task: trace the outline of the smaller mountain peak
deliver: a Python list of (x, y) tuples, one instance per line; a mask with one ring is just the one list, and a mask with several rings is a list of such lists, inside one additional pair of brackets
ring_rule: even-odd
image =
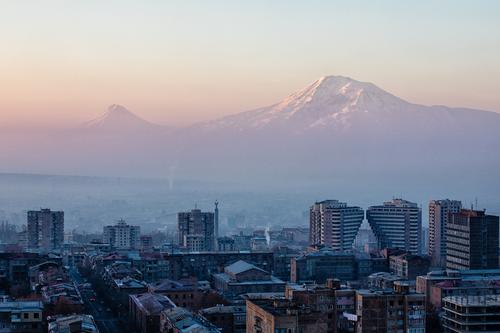
[(101, 116), (85, 123), (83, 125), (84, 128), (102, 129), (106, 129), (115, 130), (119, 129), (126, 130), (124, 129), (150, 128), (157, 127), (157, 126), (139, 117), (122, 105), (118, 104), (111, 104), (107, 109)]
[(118, 104), (112, 104), (107, 108), (107, 112), (109, 113), (122, 114), (132, 114), (132, 112), (122, 105)]

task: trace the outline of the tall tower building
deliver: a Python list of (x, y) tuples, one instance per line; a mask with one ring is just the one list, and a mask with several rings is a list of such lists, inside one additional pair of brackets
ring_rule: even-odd
[(450, 218), (447, 224), (446, 259), (446, 268), (457, 270), (484, 269), (491, 269), (498, 268), (498, 263), (499, 255), (498, 251), (499, 247), (499, 217), (492, 215), (486, 215), (484, 211), (462, 209), (460, 212), (451, 214)]
[(178, 226), (179, 244), (184, 247), (185, 247), (190, 251), (197, 251), (201, 250), (206, 251), (215, 251), (215, 213), (211, 212), (203, 212), (199, 209), (194, 209), (189, 212), (182, 212), (178, 213)]
[(405, 250), (414, 254), (420, 254), (422, 241), (422, 215), (421, 210), (416, 203), (401, 199), (394, 199), (381, 205), (373, 206), (369, 207), (366, 213), (367, 220), (378, 240), (380, 248), (397, 248)]
[(446, 227), (452, 213), (458, 213), (461, 209), (462, 206), (460, 201), (447, 199), (443, 200), (431, 200), (429, 203), (429, 254), (432, 258), (433, 265), (444, 267), (446, 264)]
[(42, 209), (39, 211), (28, 211), (27, 216), (27, 242), (28, 248), (37, 249), (44, 251), (48, 251), (61, 248), (64, 242), (64, 212), (60, 211), (52, 211), (49, 209)]
[(316, 203), (310, 207), (310, 245), (323, 245), (338, 250), (347, 250), (352, 249), (354, 240), (356, 236), (364, 218), (364, 212), (360, 207), (350, 206), (337, 200), (326, 200)]
[(215, 235), (215, 239), (217, 240), (219, 236), (219, 212), (218, 205), (219, 205), (218, 201), (215, 201), (214, 220)]
[(113, 247), (117, 249), (140, 249), (141, 245), (140, 238), (140, 226), (136, 226), (128, 225), (122, 218), (117, 224), (103, 227), (103, 242), (108, 243)]

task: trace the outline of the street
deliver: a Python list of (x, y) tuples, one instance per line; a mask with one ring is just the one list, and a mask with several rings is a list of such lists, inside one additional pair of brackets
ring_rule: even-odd
[[(121, 328), (120, 329), (120, 324), (117, 318), (115, 318), (112, 312), (107, 310), (108, 308), (103, 299), (99, 297), (92, 288), (85, 289), (83, 288), (79, 288), (83, 299), (85, 303), (86, 312), (94, 317), (99, 330), (102, 333), (121, 333), (125, 331)], [(79, 285), (80, 285), (86, 282), (76, 269), (71, 269), (70, 271), (71, 279)], [(92, 298), (96, 299), (93, 301), (89, 300)]]

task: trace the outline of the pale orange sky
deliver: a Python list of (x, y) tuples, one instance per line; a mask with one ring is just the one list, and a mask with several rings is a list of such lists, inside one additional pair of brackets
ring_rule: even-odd
[(270, 4), (264, 1), (248, 3), (227, 2), (152, 1), (142, 4), (135, 1), (45, 1), (10, 2), (1, 5), (0, 22), (0, 124), (38, 123), (47, 124), (75, 124), (97, 117), (110, 103), (122, 104), (145, 119), (158, 123), (181, 125), (247, 110), (276, 102), (288, 94), (325, 75), (345, 75), (359, 80), (372, 82), (398, 96), (415, 103), (460, 106), (500, 111), (500, 3), (495, 1), (451, 1), (423, 1), (411, 6), (395, 1), (367, 2), (277, 1)]

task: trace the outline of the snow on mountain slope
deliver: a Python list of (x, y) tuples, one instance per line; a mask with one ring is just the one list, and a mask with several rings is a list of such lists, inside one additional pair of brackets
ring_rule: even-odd
[(306, 131), (310, 129), (332, 126), (352, 126), (351, 122), (362, 113), (369, 113), (371, 117), (381, 116), (386, 117), (396, 113), (416, 111), (419, 106), (407, 102), (379, 88), (371, 83), (357, 81), (347, 77), (339, 76), (326, 76), (317, 80), (303, 89), (292, 94), (274, 105), (226, 117), (203, 124), (206, 129), (221, 128), (256, 129), (270, 127), (287, 123), (297, 131)]

